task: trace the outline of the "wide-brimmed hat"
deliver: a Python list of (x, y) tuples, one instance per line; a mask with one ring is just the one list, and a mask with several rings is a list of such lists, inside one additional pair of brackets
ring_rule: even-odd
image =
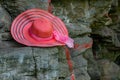
[(39, 9), (32, 9), (28, 10), (22, 13), (16, 17), (12, 24), (11, 29), (11, 33), (13, 38), (18, 42), (25, 45), (29, 46), (33, 46), (46, 47), (62, 45), (66, 45), (71, 48), (73, 47), (73, 41), (74, 43), (73, 39), (72, 39), (68, 36), (68, 32), (66, 27), (64, 23), (60, 20), (61, 19), (57, 17), (46, 11)]

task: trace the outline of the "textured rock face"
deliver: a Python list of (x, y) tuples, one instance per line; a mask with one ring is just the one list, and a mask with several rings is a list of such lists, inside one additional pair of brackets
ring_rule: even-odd
[[(0, 4), (0, 33), (7, 31), (9, 31), (10, 26), (11, 22), (11, 17), (6, 10), (2, 7), (1, 6)], [(1, 40), (1, 36), (0, 38)]]
[(120, 21), (119, 13), (120, 13), (119, 9), (118, 2), (117, 0), (113, 0), (111, 3), (111, 5), (109, 9), (107, 11), (106, 9), (106, 14), (98, 17), (96, 19), (91, 25), (92, 30), (93, 32), (92, 31), (92, 36), (94, 39), (94, 44), (93, 48), (94, 52), (98, 58), (100, 58), (104, 57), (116, 62), (117, 62), (118, 66), (120, 63), (120, 41), (119, 36), (120, 38), (119, 34), (120, 36), (119, 32), (120, 33), (119, 29), (120, 29), (119, 23)]
[(102, 73), (101, 80), (116, 80), (117, 79), (118, 80), (120, 75), (120, 67), (118, 66), (114, 63), (108, 60), (102, 60), (98, 61), (98, 62), (102, 71)]
[(56, 48), (47, 48), (49, 49), (43, 48), (34, 48), (26, 47), (22, 47), (20, 48), (7, 48), (7, 50), (5, 49), (0, 49), (0, 53), (2, 56), (0, 58), (0, 79), (5, 80), (34, 80), (34, 78), (37, 78), (39, 80), (56, 80), (59, 76), (58, 77), (59, 72), (58, 69), (59, 71), (59, 66), (58, 57), (56, 56), (58, 53), (58, 49)]
[(29, 80), (27, 78), (28, 76), (26, 75), (33, 75), (35, 64), (34, 66), (35, 62), (32, 56), (30, 55), (32, 55), (32, 51), (31, 48), (27, 48), (23, 47), (25, 48), (7, 48), (7, 50), (5, 49), (0, 49), (0, 53), (2, 56), (0, 58), (1, 62), (0, 63), (0, 74), (1, 72), (0, 77), (2, 80), (14, 80), (12, 79), (18, 80), (22, 80), (21, 78)]
[(2, 6), (11, 14), (12, 18), (16, 17), (17, 15), (24, 11), (28, 9), (35, 8), (41, 8), (45, 10), (49, 9), (48, 8), (48, 3), (49, 5), (48, 0), (34, 0), (36, 1), (30, 0), (12, 0), (10, 1), (4, 0), (2, 1), (1, 2)]
[[(118, 16), (117, 14), (117, 18), (112, 16), (116, 16), (116, 13), (111, 15), (111, 12), (110, 12), (112, 8), (111, 4), (113, 4), (117, 6), (117, 0), (108, 0), (104, 1), (96, 0), (58, 0), (52, 0), (53, 6), (53, 14), (57, 16), (63, 20), (67, 27), (70, 35), (75, 41), (75, 48), (73, 49), (69, 49), (71, 56), (71, 58), (73, 65), (75, 77), (76, 80), (118, 80), (120, 79), (119, 75), (120, 71), (119, 66), (114, 63), (113, 61), (111, 62), (108, 60), (98, 60), (107, 56), (101, 56), (101, 54), (103, 54), (110, 53), (108, 57), (108, 59), (109, 59), (113, 60), (113, 56), (117, 57), (119, 54), (119, 23)], [(0, 5), (1, 3), (0, 10), (0, 63), (0, 80), (70, 80), (70, 77), (71, 73), (70, 73), (66, 58), (65, 52), (65, 48), (63, 47), (40, 48), (36, 47), (27, 47), (23, 45), (19, 44), (15, 41), (13, 39), (10, 34), (10, 25), (14, 18), (22, 12), (29, 9), (34, 8), (40, 8), (46, 10), (48, 10), (49, 6), (48, 0), (14, 0), (10, 1), (6, 0), (0, 0)], [(93, 41), (90, 37), (91, 32), (94, 40), (93, 50), (92, 45)], [(112, 55), (109, 49), (116, 52), (116, 55)], [(119, 63), (119, 58), (117, 58), (116, 63), (120, 64)], [(99, 41), (103, 39), (103, 42)], [(109, 16), (107, 15), (109, 12)], [(107, 48), (106, 50), (106, 46), (107, 44)], [(112, 49), (110, 49), (111, 47), (112, 45)], [(114, 46), (114, 50), (112, 50), (113, 48)], [(94, 52), (91, 51), (94, 50)]]

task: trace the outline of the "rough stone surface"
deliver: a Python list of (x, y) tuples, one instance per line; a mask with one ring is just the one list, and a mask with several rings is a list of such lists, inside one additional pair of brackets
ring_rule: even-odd
[(91, 80), (100, 80), (101, 74), (101, 70), (99, 68), (98, 64), (95, 59), (92, 52), (92, 51), (91, 47), (90, 49), (87, 49), (84, 53), (83, 55), (86, 60), (88, 61), (87, 64), (88, 64), (87, 69), (88, 73), (91, 78)]
[[(91, 26), (92, 30), (92, 36), (94, 40), (93, 49), (95, 54), (99, 59), (104, 57), (105, 58), (109, 59), (113, 61), (119, 60), (117, 62), (119, 66), (120, 60), (119, 61), (120, 51), (120, 38), (119, 40), (120, 35), (119, 35), (120, 33), (120, 29), (119, 31), (120, 27), (119, 24), (120, 22), (119, 15), (120, 17), (119, 13), (120, 13), (118, 4), (118, 0), (111, 0), (109, 9), (106, 10), (106, 14), (105, 14), (101, 16), (97, 16), (96, 20), (92, 22)], [(105, 4), (104, 6), (102, 7), (105, 7)], [(109, 2), (108, 3), (109, 5)], [(106, 5), (107, 6), (107, 3)]]
[(43, 1), (45, 0), (34, 0), (36, 1), (30, 0), (14, 0), (10, 1), (4, 0), (5, 1), (1, 1), (2, 6), (9, 12), (12, 17), (13, 18), (14, 18), (19, 14), (24, 11), (32, 8), (40, 8), (46, 10), (48, 9), (48, 2), (47, 1), (49, 0)]
[(77, 37), (78, 36), (90, 34), (92, 32), (90, 27), (86, 26), (88, 25), (81, 25), (83, 24), (78, 25), (80, 24), (69, 23), (67, 24), (66, 25), (66, 26), (68, 30), (71, 37)]
[(87, 72), (87, 65), (88, 67), (87, 61), (82, 55), (78, 55), (80, 56), (75, 57), (72, 59), (74, 63), (74, 69), (76, 80), (90, 80), (91, 79), (88, 73)]
[(10, 28), (11, 21), (11, 17), (7, 11), (0, 5), (0, 34), (3, 32), (8, 32)]
[(23, 47), (25, 45), (22, 45), (14, 41), (0, 41), (0, 49), (8, 48), (13, 47), (15, 47), (20, 48), (18, 47)]
[(36, 69), (37, 73), (36, 71), (36, 76), (38, 80), (56, 80), (59, 76), (59, 61), (58, 60), (59, 56), (55, 56), (58, 54), (58, 49), (56, 48), (47, 48), (49, 49), (43, 48), (34, 48), (33, 53), (34, 53), (34, 57), (36, 62)]
[(22, 80), (23, 77), (23, 79), (25, 78), (27, 79), (25, 80), (30, 80), (26, 78), (28, 77), (31, 75), (35, 76), (34, 75), (35, 67), (35, 62), (33, 57), (32, 48), (28, 47), (24, 47), (22, 48), (10, 48), (0, 49), (0, 55), (3, 55), (1, 56), (0, 57), (0, 79), (5, 80)]
[(9, 32), (3, 32), (5, 33), (0, 33), (0, 40), (3, 41), (11, 40), (12, 38)]
[(102, 72), (101, 80), (119, 80), (120, 78), (120, 67), (113, 62), (112, 62), (108, 60), (101, 60), (99, 61), (98, 61), (101, 71), (102, 69), (101, 74)]
[[(55, 80), (62, 77), (66, 78), (65, 77), (67, 76), (63, 76), (66, 75), (68, 75), (69, 72), (68, 67), (66, 60), (66, 59), (67, 58), (62, 56), (65, 56), (63, 53), (59, 53), (58, 49), (56, 48), (36, 48), (26, 47), (22, 47), (20, 48), (7, 48), (7, 50), (5, 49), (0, 49), (0, 55), (3, 55), (1, 56), (0, 57), (0, 79), (5, 80), (37, 80), (35, 79), (42, 80)], [(60, 66), (62, 66), (62, 68), (65, 68), (61, 70), (60, 71)], [(60, 56), (55, 56), (59, 54), (62, 55)], [(63, 75), (58, 75), (61, 74), (63, 73), (65, 74)], [(61, 61), (65, 61), (66, 62), (63, 62)], [(66, 66), (66, 68), (64, 67), (63, 66)], [(62, 57), (62, 60), (61, 58)]]

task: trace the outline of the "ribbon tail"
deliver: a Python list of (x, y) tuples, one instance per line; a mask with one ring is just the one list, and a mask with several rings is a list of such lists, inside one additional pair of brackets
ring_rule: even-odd
[(71, 76), (70, 75), (70, 80), (75, 80), (75, 78), (73, 66), (71, 59), (70, 53), (69, 49), (65, 46), (64, 48), (65, 48), (66, 57), (68, 64), (69, 69)]
[(74, 48), (74, 40), (67, 35), (64, 35), (59, 33), (55, 31), (53, 33), (56, 40), (67, 45), (69, 48)]
[(71, 80), (75, 80), (75, 76), (72, 72), (71, 79)]
[(66, 45), (70, 48), (74, 48), (74, 40), (72, 38), (68, 37), (68, 38), (65, 42)]

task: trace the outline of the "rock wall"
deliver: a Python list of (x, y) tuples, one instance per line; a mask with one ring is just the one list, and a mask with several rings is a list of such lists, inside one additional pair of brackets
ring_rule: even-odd
[(95, 56), (99, 58), (103, 58), (103, 57), (111, 60), (116, 62), (119, 66), (120, 64), (120, 38), (119, 40), (120, 34), (120, 30), (119, 32), (120, 27), (119, 25), (120, 21), (119, 12), (120, 14), (119, 9), (119, 2), (118, 0), (115, 0), (111, 1), (111, 4), (108, 10), (107, 9), (107, 13), (102, 16), (99, 17), (94, 21), (93, 22), (91, 25), (92, 31), (93, 29), (92, 36), (94, 40), (94, 47), (93, 45), (94, 53), (97, 55)]
[[(76, 80), (119, 80), (120, 78), (120, 69), (118, 65), (113, 62), (114, 60), (110, 58), (107, 58), (106, 53), (111, 53), (109, 55), (113, 57), (112, 52), (105, 52), (106, 48), (108, 49), (110, 43), (112, 46), (111, 41), (108, 45), (109, 40), (104, 39), (104, 38), (100, 36), (102, 35), (106, 37), (110, 36), (113, 37), (112, 38), (113, 44), (117, 44), (114, 47), (116, 54), (117, 55), (114, 56), (119, 55), (119, 37), (116, 38), (115, 34), (111, 31), (116, 31), (108, 26), (113, 26), (113, 29), (117, 27), (114, 25), (118, 25), (119, 20), (117, 21), (112, 19), (111, 15), (110, 11), (112, 8), (111, 4), (115, 4), (117, 7), (117, 0), (63, 0), (52, 0), (52, 7), (53, 5), (52, 13), (62, 19), (66, 25), (68, 29), (70, 36), (75, 40), (75, 44), (79, 44), (79, 46), (76, 45), (74, 49), (70, 49), (71, 57), (72, 63), (73, 61), (74, 72)], [(14, 0), (10, 1), (6, 0), (0, 0), (0, 33), (0, 80), (70, 80), (70, 73), (67, 62), (64, 47), (53, 47), (49, 48), (33, 47), (27, 47), (23, 45), (19, 44), (14, 40), (13, 39), (10, 34), (10, 27), (12, 22), (14, 18), (22, 12), (28, 9), (35, 8), (40, 8), (46, 10), (48, 10), (49, 6), (48, 0)], [(107, 40), (103, 43), (99, 40)], [(102, 29), (100, 31), (99, 29), (102, 25)], [(93, 47), (91, 46), (93, 41), (94, 41)], [(105, 44), (107, 44), (107, 48), (106, 46)], [(118, 61), (117, 59), (117, 63), (119, 63)], [(106, 22), (102, 21), (105, 20)], [(113, 34), (114, 36), (111, 36)], [(105, 56), (102, 55), (105, 54)], [(119, 35), (118, 33), (117, 36)]]

